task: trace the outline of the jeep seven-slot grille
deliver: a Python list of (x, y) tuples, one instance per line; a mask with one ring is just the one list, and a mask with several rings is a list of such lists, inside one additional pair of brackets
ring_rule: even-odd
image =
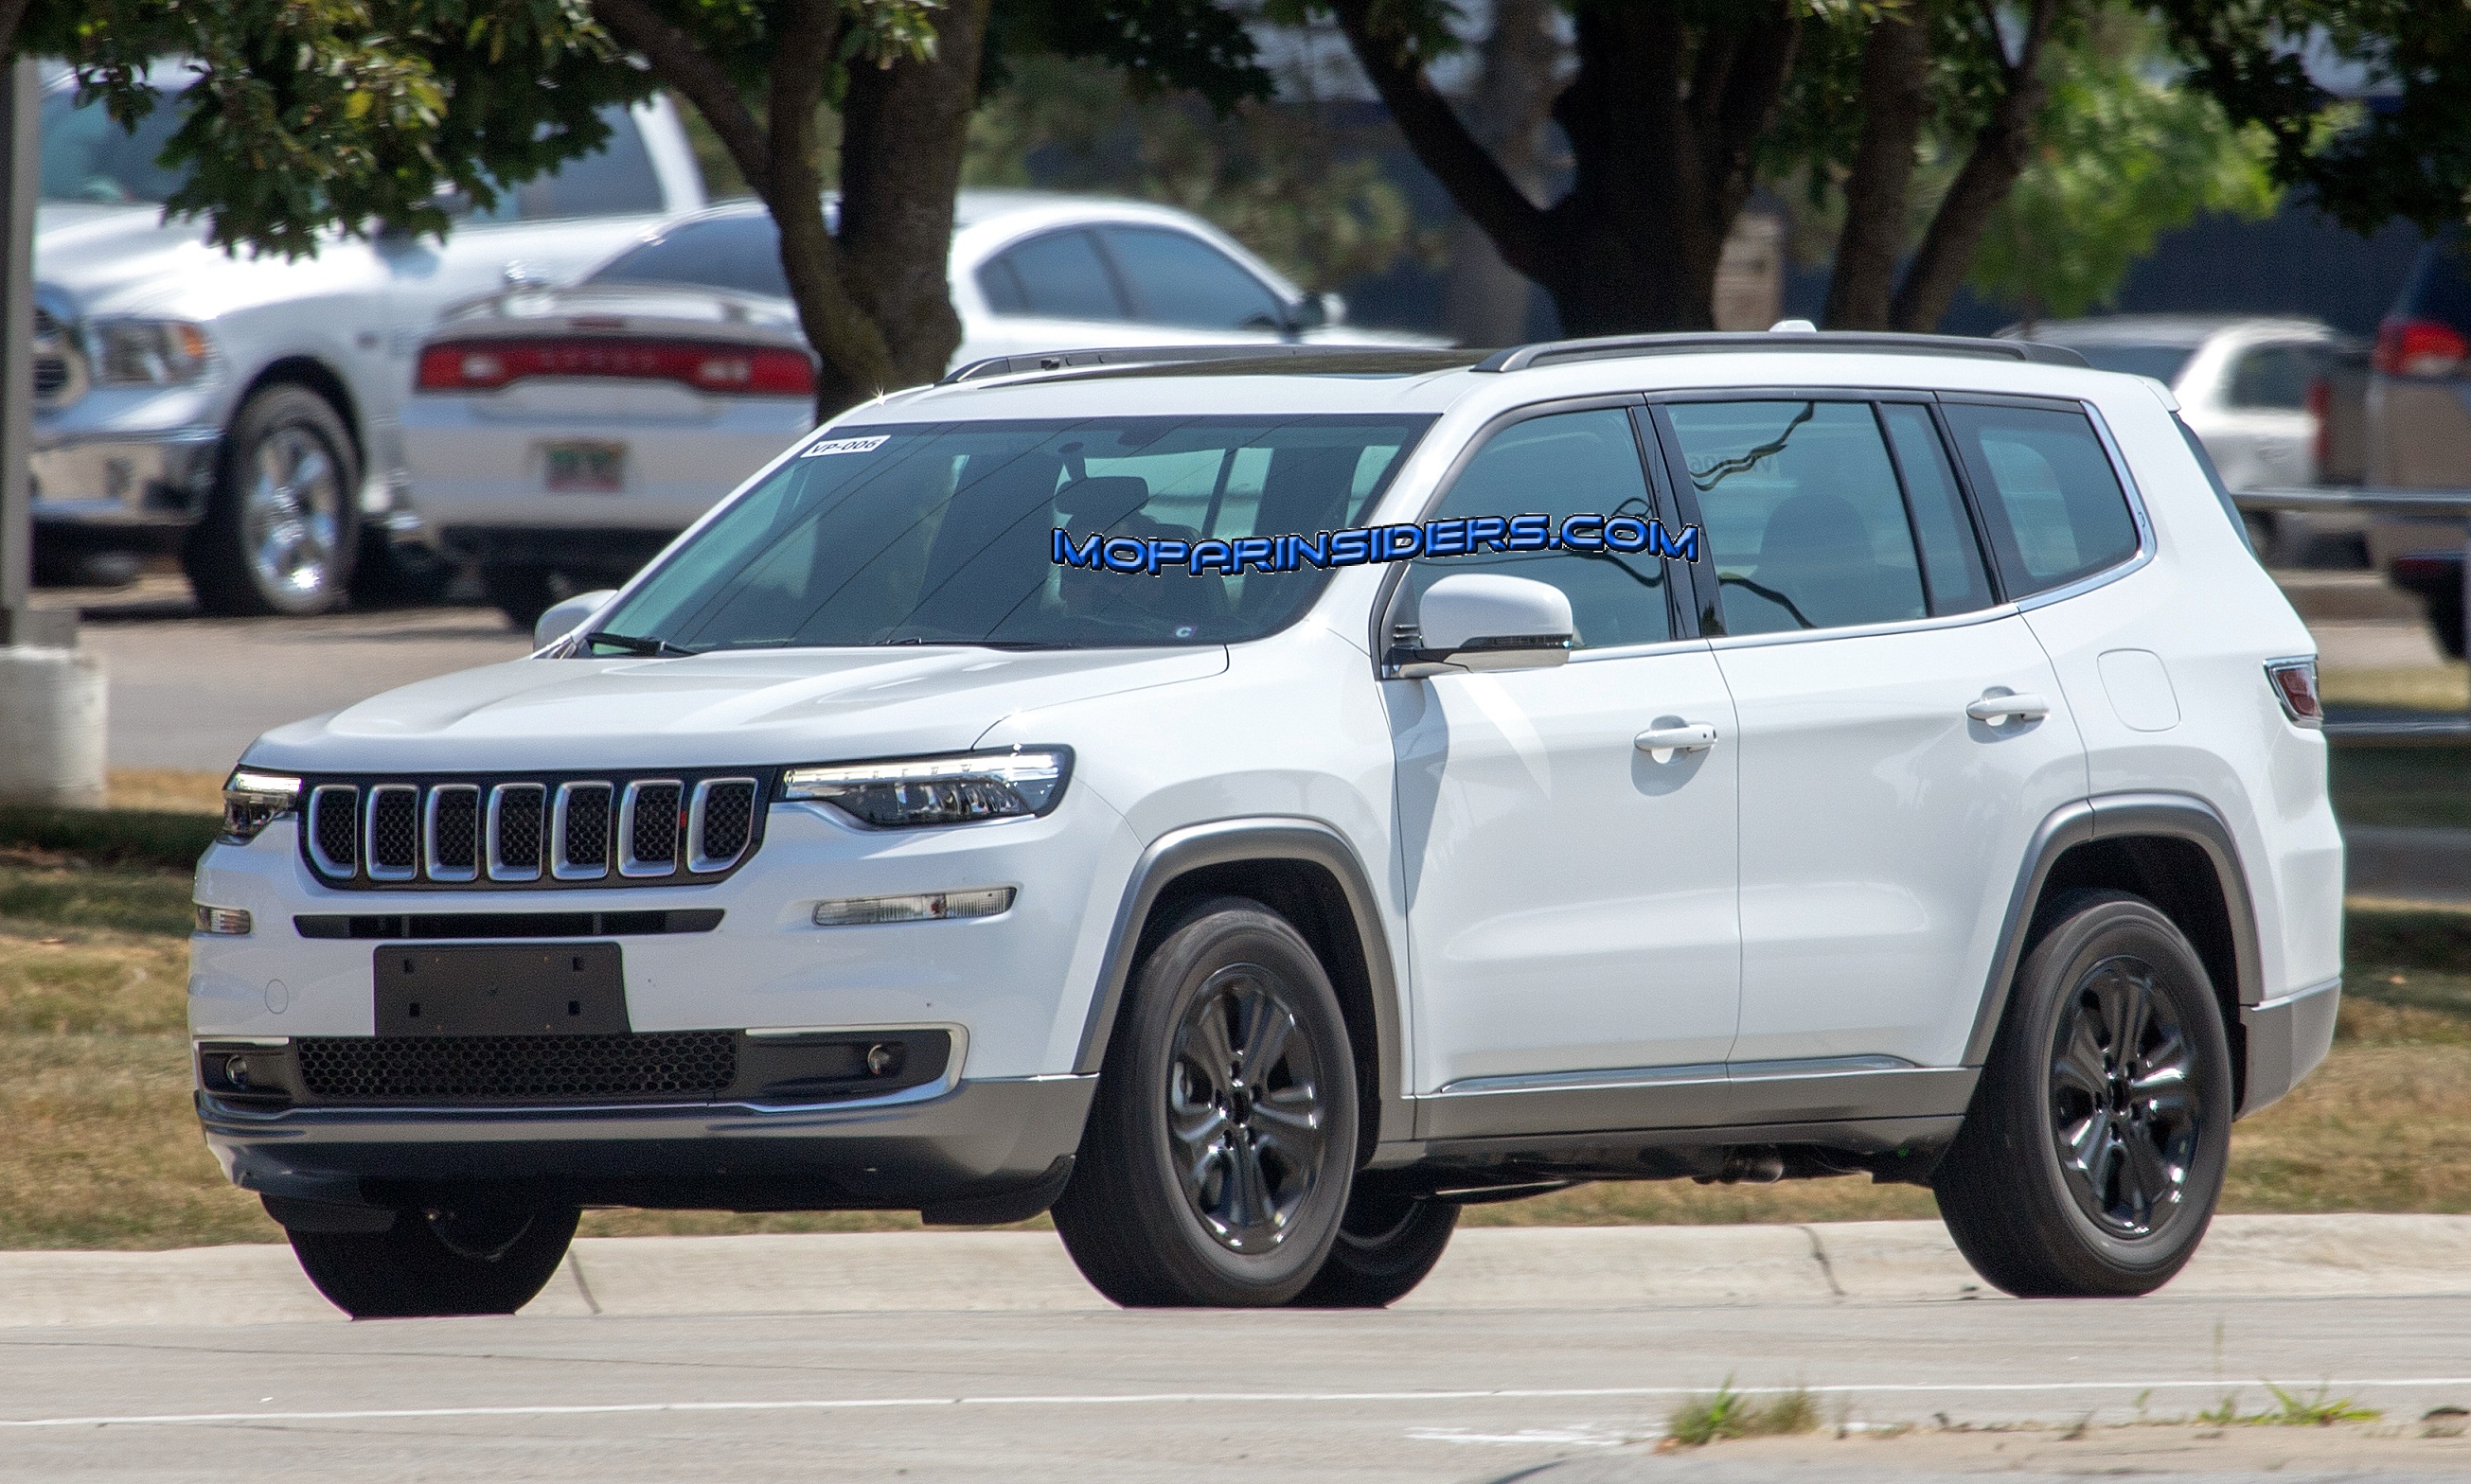
[(642, 777), (310, 779), (302, 849), (316, 876), (331, 886), (365, 890), (482, 890), (683, 884), (718, 879), (738, 868), (760, 844), (765, 779), (753, 775), (669, 775)]
[(604, 1099), (710, 1098), (728, 1088), (737, 1077), (737, 1036), (728, 1031), (648, 1033), (304, 1037), (294, 1041), (303, 1087), (320, 1101), (363, 1103), (415, 1101), (530, 1101)]

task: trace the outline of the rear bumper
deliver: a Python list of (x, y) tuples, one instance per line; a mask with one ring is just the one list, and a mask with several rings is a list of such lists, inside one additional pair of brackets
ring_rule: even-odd
[(2241, 1009), (2241, 1019), (2246, 1032), (2247, 1063), (2240, 1117), (2253, 1113), (2281, 1099), (2321, 1061), (2331, 1046), (2341, 998), (2340, 978)]
[(729, 1104), (493, 1109), (311, 1108), (258, 1115), (200, 1094), (197, 1101), (207, 1142), (235, 1185), (277, 1199), (356, 1205), (410, 1205), (431, 1191), (519, 1187), (526, 1197), (572, 1204), (748, 1210), (916, 1209), (960, 1220), (1003, 1220), (1006, 1205), (1051, 1195), (1080, 1137), (1095, 1085), (1094, 1076), (962, 1081), (947, 1092), (800, 1108)]

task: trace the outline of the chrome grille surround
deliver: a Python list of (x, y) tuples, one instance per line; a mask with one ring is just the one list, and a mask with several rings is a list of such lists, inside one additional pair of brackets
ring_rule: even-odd
[(304, 780), (308, 805), (299, 835), (303, 859), (317, 881), (330, 888), (365, 891), (528, 890), (703, 884), (734, 871), (760, 846), (770, 775), (741, 771), (705, 777), (691, 773), (573, 777), (312, 777)]

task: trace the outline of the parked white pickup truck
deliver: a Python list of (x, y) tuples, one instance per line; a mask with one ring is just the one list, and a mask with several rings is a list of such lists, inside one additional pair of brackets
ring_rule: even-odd
[(131, 133), (109, 119), (100, 102), (81, 104), (65, 71), (50, 78), (41, 105), (40, 205), (37, 216), (34, 477), (38, 563), (53, 574), (94, 568), (115, 553), (177, 550), (202, 607), (217, 614), (316, 614), (340, 602), (359, 567), (364, 587), (395, 574), (388, 544), (422, 544), (409, 500), (398, 413), (420, 342), (442, 307), (517, 283), (557, 283), (597, 263), (659, 220), (704, 205), (703, 184), (679, 120), (665, 100), (611, 113), (612, 136), (603, 151), (506, 193), (489, 212), (465, 214), (443, 243), (403, 235), (328, 239), (313, 260), (224, 251), (206, 243), (201, 220), (164, 221), (160, 204), (180, 180), (156, 161), (178, 118), (173, 100), (186, 79), (167, 63), (152, 79), (164, 100)]

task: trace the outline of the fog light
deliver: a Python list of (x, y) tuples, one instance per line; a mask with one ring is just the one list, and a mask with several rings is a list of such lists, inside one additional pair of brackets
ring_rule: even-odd
[(251, 913), (243, 909), (210, 906), (201, 903), (195, 906), (197, 934), (213, 936), (249, 936), (254, 929)]
[(904, 1059), (903, 1050), (900, 1046), (878, 1043), (868, 1047), (863, 1057), (869, 1076), (882, 1077), (892, 1075), (899, 1070)]
[(1003, 887), (949, 893), (908, 894), (830, 900), (817, 903), (812, 912), (812, 922), (818, 926), (866, 925), (990, 916), (1008, 911), (1016, 895), (1013, 888)]
[(224, 1069), (225, 1078), (233, 1088), (245, 1090), (250, 1086), (248, 1060), (246, 1055), (233, 1055), (226, 1058)]

